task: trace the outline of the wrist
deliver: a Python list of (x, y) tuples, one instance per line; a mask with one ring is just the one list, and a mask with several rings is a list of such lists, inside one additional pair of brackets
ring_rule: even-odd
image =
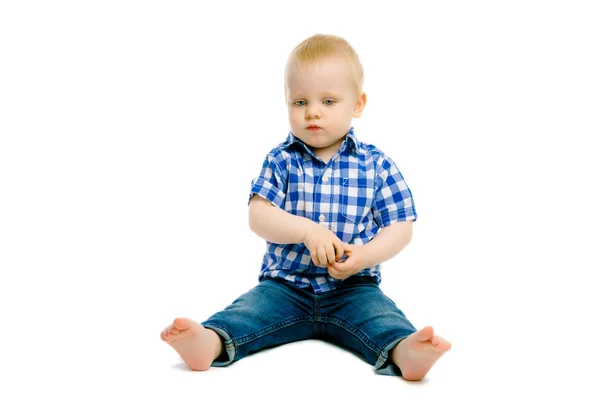
[(307, 218), (303, 218), (301, 229), (301, 239), (300, 243), (302, 243), (306, 245), (308, 243), (306, 243), (310, 235), (310, 232), (320, 225), (317, 224), (313, 221)]
[(360, 269), (357, 273), (365, 269), (371, 268), (379, 263), (376, 256), (372, 250), (371, 246), (367, 243), (368, 244), (360, 246), (362, 255)]

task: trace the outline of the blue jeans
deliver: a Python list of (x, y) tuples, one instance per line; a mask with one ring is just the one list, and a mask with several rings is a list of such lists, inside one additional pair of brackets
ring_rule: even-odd
[(385, 375), (401, 375), (401, 370), (390, 360), (390, 352), (399, 342), (416, 330), (391, 299), (384, 295), (378, 285), (367, 277), (351, 277), (343, 281), (343, 286), (331, 291), (316, 295), (311, 289), (300, 289), (283, 280), (265, 279), (222, 311), (218, 312), (201, 324), (205, 327), (211, 329), (221, 337), (224, 345), (224, 354), (213, 362), (212, 366), (225, 366), (261, 349), (306, 339), (320, 339), (334, 343), (359, 353), (375, 368), (377, 373)]

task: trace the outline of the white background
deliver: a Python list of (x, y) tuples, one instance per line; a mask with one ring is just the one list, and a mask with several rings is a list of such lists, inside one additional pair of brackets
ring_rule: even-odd
[[(325, 397), (378, 398), (397, 395), (406, 398), (523, 398), (546, 394), (597, 399), (598, 343), (597, 313), (598, 225), (598, 146), (591, 143), (600, 133), (600, 14), (593, 1), (302, 2), (159, 2), (155, 1), (51, 2), (7, 1), (0, 4), (0, 398), (50, 398), (235, 398), (259, 395), (264, 399)], [(256, 284), (265, 243), (247, 227), (247, 194), (267, 152), (286, 138), (288, 127), (283, 95), (283, 70), (288, 54), (297, 43), (316, 32), (342, 35), (355, 47), (363, 62), (368, 103), (362, 118), (354, 123), (359, 140), (377, 145), (395, 160), (413, 193), (419, 217), (411, 245), (385, 265), (382, 287), (418, 328), (428, 323), (455, 345), (421, 384), (374, 374), (372, 367), (345, 350), (315, 341), (292, 344), (253, 355), (229, 367), (191, 373), (169, 346), (159, 340), (159, 332), (177, 316), (186, 316), (201, 322)]]

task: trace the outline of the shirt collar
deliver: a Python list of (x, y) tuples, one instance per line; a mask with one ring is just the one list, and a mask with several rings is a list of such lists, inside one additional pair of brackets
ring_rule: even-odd
[[(340, 153), (346, 150), (350, 151), (354, 151), (355, 153), (359, 153), (359, 142), (354, 133), (354, 129), (355, 128), (351, 127), (342, 143), (340, 149)], [(284, 147), (291, 147), (294, 143), (298, 143), (302, 146), (307, 150), (309, 150), (305, 143), (298, 138), (290, 131), (286, 140), (284, 143)]]

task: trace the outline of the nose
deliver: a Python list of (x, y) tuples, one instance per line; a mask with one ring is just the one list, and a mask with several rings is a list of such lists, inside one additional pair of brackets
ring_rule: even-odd
[(305, 119), (320, 119), (321, 115), (321, 113), (320, 108), (316, 105), (312, 104), (312, 105), (309, 104), (306, 109)]

